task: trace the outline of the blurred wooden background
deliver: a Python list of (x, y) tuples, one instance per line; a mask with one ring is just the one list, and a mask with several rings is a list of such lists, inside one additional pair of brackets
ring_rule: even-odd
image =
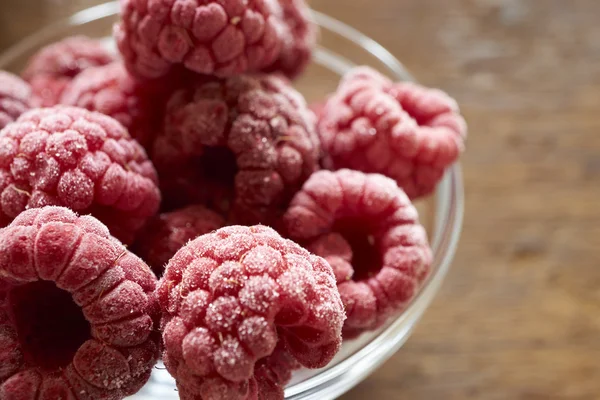
[[(468, 151), (463, 160), (467, 190), (466, 219), (461, 245), (452, 270), (442, 290), (406, 346), (371, 377), (341, 399), (408, 400), (454, 399), (515, 400), (600, 400), (600, 22), (600, 1), (588, 0), (313, 0), (314, 7), (350, 24), (379, 41), (401, 59), (423, 84), (445, 89), (459, 100), (470, 125)], [(0, 49), (59, 16), (100, 1), (86, 0), (1, 0), (0, 5)]]

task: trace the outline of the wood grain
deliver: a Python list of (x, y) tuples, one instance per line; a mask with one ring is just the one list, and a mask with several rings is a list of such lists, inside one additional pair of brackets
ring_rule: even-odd
[[(442, 87), (458, 99), (471, 127), (467, 153), (463, 159), (467, 191), (466, 218), (463, 236), (456, 260), (444, 287), (406, 346), (377, 372), (341, 399), (346, 400), (381, 399), (600, 400), (600, 89), (600, 3), (596, 0), (357, 0), (313, 0), (314, 7), (356, 27), (386, 46), (426, 85)], [(5, 46), (41, 24), (96, 1), (49, 1), (37, 8), (30, 7), (34, 1), (2, 0), (0, 7), (0, 46)]]

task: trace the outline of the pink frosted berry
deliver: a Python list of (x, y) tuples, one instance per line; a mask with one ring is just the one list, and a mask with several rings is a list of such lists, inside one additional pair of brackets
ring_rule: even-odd
[(33, 92), (41, 106), (48, 107), (58, 104), (63, 91), (69, 82), (79, 74), (89, 68), (108, 64), (115, 60), (113, 56), (105, 47), (101, 41), (83, 36), (73, 36), (45, 47), (32, 56), (22, 76), (27, 81), (32, 85)]
[(189, 204), (204, 204), (223, 213), (231, 213), (233, 220), (246, 225), (257, 223), (271, 224), (285, 209), (285, 205), (302, 184), (318, 166), (320, 146), (314, 127), (314, 115), (308, 109), (304, 99), (285, 79), (272, 75), (243, 75), (223, 80), (203, 78), (192, 87), (175, 92), (168, 102), (163, 132), (157, 136), (152, 157), (161, 178), (162, 189), (168, 206), (177, 208)]
[(101, 114), (74, 107), (58, 106), (51, 108), (30, 110), (0, 132), (0, 222), (5, 224), (27, 209), (49, 205), (62, 205), (82, 213), (90, 213), (102, 221), (111, 229), (111, 233), (127, 244), (131, 243), (136, 233), (147, 220), (157, 212), (160, 201), (156, 172), (143, 149), (116, 120)]
[(280, 54), (285, 29), (280, 5), (274, 0), (256, 0), (250, 1), (228, 0), (187, 1), (159, 0), (122, 0), (122, 20), (115, 28), (115, 34), (118, 46), (128, 67), (132, 73), (143, 78), (155, 78), (166, 75), (174, 66), (181, 65), (188, 69), (201, 74), (224, 76), (230, 76), (250, 71), (258, 71), (272, 64)]
[(260, 226), (249, 227), (231, 226), (197, 238), (179, 251), (170, 261), (156, 291), (163, 313), (162, 320), (165, 364), (188, 399), (254, 399), (256, 393), (275, 394), (274, 399), (282, 399), (283, 389), (297, 363), (309, 368), (323, 367), (331, 360), (341, 345), (341, 330), (344, 318), (344, 313), (331, 268), (324, 259), (313, 255), (293, 242), (282, 238), (271, 228)]
[(458, 159), (463, 150), (466, 137), (466, 125), (455, 101), (443, 92), (406, 82), (395, 83), (368, 67), (359, 67), (350, 72), (343, 80), (335, 94), (330, 97), (320, 115), (318, 129), (331, 168), (349, 168), (371, 173), (381, 173), (395, 180), (411, 198), (417, 198), (431, 193), (449, 166)]
[(61, 97), (61, 104), (76, 106), (99, 112), (112, 117), (118, 121), (129, 131), (130, 135), (146, 148), (151, 146), (156, 132), (162, 121), (162, 111), (173, 82), (168, 79), (163, 79), (159, 81), (139, 82), (129, 74), (121, 62), (106, 65), (87, 69), (80, 74), (67, 85)]
[(13, 400), (64, 399), (107, 400), (121, 399), (138, 391), (148, 379), (158, 356), (158, 336), (153, 332), (157, 321), (155, 298), (153, 294), (157, 280), (145, 263), (128, 251), (118, 240), (109, 235), (108, 229), (95, 218), (88, 216), (79, 217), (70, 210), (60, 207), (44, 207), (23, 212), (7, 227), (0, 230), (0, 399)]
[(136, 253), (150, 265), (157, 275), (162, 275), (163, 269), (176, 252), (190, 241), (200, 236), (211, 232), (225, 226), (225, 220), (218, 214), (200, 205), (195, 205), (162, 214), (152, 219), (143, 229), (137, 239), (135, 249)]
[(0, 129), (17, 119), (22, 114), (30, 108), (31, 104), (31, 89), (29, 85), (18, 77), (10, 73), (4, 71), (0, 71)]
[(417, 212), (405, 194), (393, 180), (378, 174), (367, 174), (360, 172), (343, 169), (335, 172), (321, 171), (313, 174), (293, 200), (284, 218), (288, 234), (293, 239), (308, 243), (308, 249), (327, 260), (334, 269), (340, 294), (347, 314), (344, 330), (344, 337), (352, 337), (366, 331), (376, 329), (404, 308), (417, 292), (430, 270), (432, 257), (425, 229), (419, 224)]

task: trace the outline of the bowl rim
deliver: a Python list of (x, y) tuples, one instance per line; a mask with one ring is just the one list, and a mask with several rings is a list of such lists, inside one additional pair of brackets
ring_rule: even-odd
[[(286, 388), (286, 400), (321, 400), (332, 399), (350, 390), (388, 359), (402, 346), (439, 289), (449, 269), (455, 254), (462, 229), (464, 213), (464, 189), (461, 165), (457, 162), (447, 170), (436, 190), (435, 221), (431, 243), (434, 257), (432, 262), (434, 272), (425, 280), (419, 291), (409, 303), (402, 314), (366, 345), (338, 363), (305, 380)], [(78, 26), (115, 15), (119, 12), (119, 0), (104, 3), (84, 9), (66, 18), (48, 25), (21, 40), (0, 54), (0, 68), (5, 67), (27, 51), (38, 46), (48, 35), (69, 26)], [(313, 17), (320, 26), (347, 39), (368, 52), (384, 64), (395, 79), (416, 81), (399, 60), (379, 43), (352, 27), (323, 13), (313, 10)]]

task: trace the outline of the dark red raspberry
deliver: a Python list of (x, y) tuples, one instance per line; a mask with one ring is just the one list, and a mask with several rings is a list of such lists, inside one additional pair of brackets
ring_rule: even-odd
[(207, 80), (197, 83), (192, 89), (184, 89), (174, 93), (167, 106), (164, 131), (156, 140), (153, 159), (159, 173), (166, 204), (170, 207), (180, 207), (187, 204), (206, 204), (212, 209), (225, 213), (231, 211), (236, 222), (248, 225), (259, 223), (269, 224), (279, 211), (283, 212), (288, 201), (317, 167), (320, 153), (319, 141), (314, 129), (314, 115), (308, 109), (303, 97), (282, 78), (272, 75), (244, 75), (222, 80)]
[(276, 72), (281, 72), (292, 79), (299, 76), (305, 69), (311, 60), (313, 50), (316, 45), (318, 29), (317, 25), (312, 21), (309, 7), (304, 0), (278, 0), (282, 8), (284, 17), (285, 27), (283, 43), (281, 52), (275, 64), (266, 70)]
[(447, 167), (456, 161), (463, 150), (466, 137), (466, 125), (455, 101), (443, 92), (405, 82), (395, 83), (368, 67), (359, 67), (350, 72), (343, 80), (336, 94), (328, 100), (320, 117), (318, 128), (325, 151), (333, 168), (350, 168), (366, 172), (381, 173), (390, 177), (412, 198), (417, 198), (431, 193), (443, 175)]
[(200, 236), (211, 232), (225, 226), (225, 220), (216, 213), (202, 206), (196, 205), (159, 215), (150, 221), (142, 230), (138, 236), (135, 248), (135, 252), (148, 263), (158, 276), (162, 275), (163, 269), (176, 252), (190, 241)]
[(280, 5), (275, 0), (255, 0), (251, 2), (236, 0), (178, 1), (168, 0), (122, 0), (122, 20), (115, 28), (115, 35), (118, 46), (130, 71), (137, 76), (144, 78), (156, 78), (167, 74), (173, 66), (180, 65), (197, 73), (221, 76), (230, 76), (251, 71), (256, 72), (272, 64), (280, 54), (285, 29)]
[(62, 205), (82, 213), (90, 213), (108, 225), (112, 234), (128, 244), (132, 242), (135, 234), (149, 218), (157, 212), (160, 201), (156, 172), (143, 149), (116, 120), (101, 114), (74, 107), (57, 106), (53, 108), (31, 110), (24, 114), (14, 123), (7, 125), (0, 133), (0, 223), (9, 221), (28, 208), (50, 205)]
[(0, 129), (4, 128), (6, 125), (15, 120), (22, 114), (30, 108), (31, 104), (31, 89), (29, 85), (18, 77), (10, 73), (4, 71), (0, 71)]
[(67, 85), (61, 97), (61, 104), (76, 106), (99, 112), (112, 117), (118, 121), (129, 131), (130, 135), (146, 148), (150, 148), (158, 126), (162, 123), (162, 112), (164, 108), (164, 100), (170, 93), (171, 82), (165, 79), (160, 81), (140, 82), (133, 78), (127, 71), (121, 62), (116, 62), (111, 64), (87, 69), (80, 74)]
[(48, 107), (58, 104), (63, 90), (69, 82), (81, 72), (91, 67), (106, 65), (114, 61), (114, 57), (104, 46), (101, 41), (82, 36), (74, 36), (49, 45), (38, 51), (30, 60), (22, 75), (32, 86), (34, 95), (38, 98), (41, 106)]
[[(252, 393), (282, 393), (282, 387), (288, 380), (295, 361), (308, 368), (324, 367), (340, 348), (344, 313), (331, 268), (324, 259), (313, 255), (293, 242), (282, 238), (271, 228), (260, 226), (249, 227), (231, 226), (201, 237), (191, 242), (172, 258), (157, 288), (157, 295), (163, 311), (163, 338), (165, 349), (164, 358), (167, 368), (189, 399), (255, 399)], [(275, 351), (279, 342), (281, 352)]]
[(108, 229), (95, 218), (88, 216), (79, 217), (70, 210), (60, 207), (46, 207), (23, 212), (7, 227), (0, 230), (0, 398), (26, 400), (49, 399), (112, 400), (121, 399), (138, 391), (147, 380), (158, 357), (159, 336), (153, 333), (157, 320), (157, 309), (154, 294), (157, 280), (145, 263), (128, 251), (118, 240), (110, 236)]
[(294, 239), (309, 243), (309, 249), (329, 261), (336, 272), (339, 290), (348, 317), (344, 326), (344, 337), (352, 337), (366, 331), (378, 328), (389, 318), (400, 312), (413, 297), (430, 271), (432, 256), (425, 230), (419, 223), (417, 212), (406, 195), (393, 180), (378, 174), (365, 174), (361, 172), (343, 169), (335, 172), (321, 171), (314, 174), (295, 197), (284, 219), (289, 236)]

